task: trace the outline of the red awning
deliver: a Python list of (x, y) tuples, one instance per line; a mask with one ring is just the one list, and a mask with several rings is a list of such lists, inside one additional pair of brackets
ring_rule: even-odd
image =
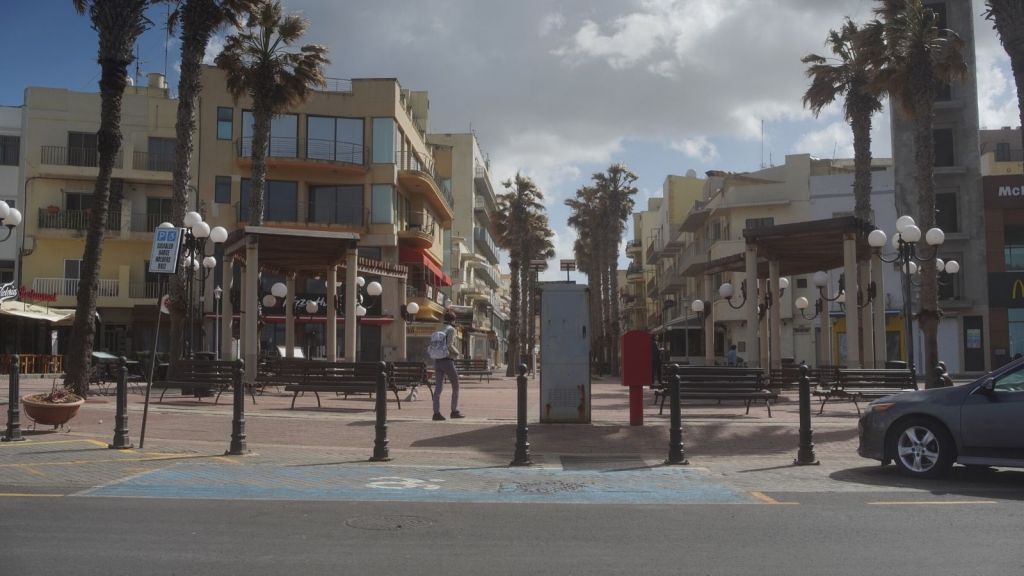
[[(394, 317), (388, 316), (366, 316), (359, 319), (359, 324), (364, 325), (385, 325), (395, 322)], [(321, 316), (295, 315), (294, 320), (295, 324), (304, 324), (308, 323), (321, 324), (326, 323), (326, 316)], [(271, 324), (284, 324), (287, 318), (283, 315), (268, 315), (263, 317), (264, 322)], [(219, 315), (207, 313), (206, 318), (211, 320), (215, 319), (219, 319)], [(337, 318), (337, 324), (344, 324), (345, 320), (340, 314)], [(240, 320), (240, 315), (236, 313), (232, 316), (234, 320)]]
[(442, 286), (452, 286), (452, 281), (451, 277), (444, 273), (423, 248), (415, 248), (401, 247), (399, 255), (400, 263), (423, 266), (432, 272), (438, 280), (438, 284)]

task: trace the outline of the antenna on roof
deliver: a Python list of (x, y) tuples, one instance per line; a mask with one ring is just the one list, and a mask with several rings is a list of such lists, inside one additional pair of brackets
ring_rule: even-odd
[(134, 83), (138, 87), (141, 74), (140, 69), (140, 64), (145, 62), (141, 58), (140, 45), (137, 41), (136, 48), (135, 62)]
[(164, 61), (163, 72), (165, 79), (167, 78), (168, 60), (168, 49), (170, 37), (169, 16), (169, 4), (166, 4), (165, 29), (164, 54)]
[(764, 121), (762, 118), (761, 123), (761, 147), (760, 164), (760, 168), (763, 169), (765, 168), (764, 155)]

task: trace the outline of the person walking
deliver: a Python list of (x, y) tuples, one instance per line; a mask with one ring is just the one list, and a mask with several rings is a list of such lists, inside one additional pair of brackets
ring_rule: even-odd
[(728, 366), (733, 367), (737, 366), (737, 346), (733, 343), (726, 354), (726, 360)]
[(440, 410), (440, 400), (446, 375), (452, 384), (451, 407), (450, 417), (454, 419), (465, 417), (458, 409), (459, 391), (459, 377), (455, 366), (453, 357), (459, 355), (454, 346), (455, 330), (454, 323), (456, 318), (453, 312), (447, 311), (444, 316), (444, 326), (432, 335), (428, 348), (428, 353), (434, 361), (435, 375), (435, 384), (433, 398), (433, 421), (446, 421)]

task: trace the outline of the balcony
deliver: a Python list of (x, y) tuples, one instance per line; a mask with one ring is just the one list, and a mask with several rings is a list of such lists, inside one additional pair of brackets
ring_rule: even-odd
[(500, 277), (491, 266), (478, 266), (474, 268), (476, 277), (482, 280), (486, 284), (487, 284), (492, 291), (500, 287)]
[(428, 214), (420, 213), (418, 221), (408, 217), (403, 227), (397, 234), (399, 242), (403, 244), (419, 248), (431, 248), (434, 243), (436, 228), (436, 223)]
[[(38, 225), (39, 229), (73, 230), (84, 232), (88, 227), (91, 210), (68, 210), (44, 208), (40, 208), (38, 212)], [(106, 226), (106, 231), (120, 231), (122, 214), (118, 212), (108, 212)]]
[(489, 234), (485, 229), (478, 227), (474, 227), (474, 251), (481, 253), (493, 263), (497, 263), (499, 256), (499, 252), (497, 247)]
[(129, 297), (135, 299), (149, 299), (156, 300), (160, 295), (160, 284), (157, 282), (131, 282), (129, 286)]
[(639, 256), (643, 254), (643, 248), (641, 240), (629, 240), (626, 245), (626, 252), (627, 256), (632, 257)]
[[(76, 297), (78, 293), (80, 279), (56, 278), (34, 278), (32, 284), (33, 291), (48, 294), (55, 294), (59, 297)], [(99, 279), (97, 293), (97, 297), (102, 298), (117, 298), (119, 295), (119, 283), (118, 279)]]
[(626, 274), (627, 282), (642, 283), (644, 280), (644, 274), (642, 269), (639, 265), (631, 264), (627, 269)]
[(427, 159), (415, 151), (396, 151), (395, 155), (398, 172), (398, 182), (405, 189), (414, 195), (418, 195), (430, 202), (437, 212), (443, 214), (449, 220), (454, 217), (453, 209), (454, 201), (451, 190), (450, 185), (438, 177), (434, 170), (432, 159)]
[[(474, 172), (474, 178), (477, 194), (490, 199), (491, 203), (495, 203), (495, 193), (492, 186), (488, 167), (486, 165), (476, 164)], [(482, 190), (483, 194), (479, 194)]]
[(130, 231), (135, 232), (153, 232), (162, 222), (171, 220), (171, 216), (167, 214), (131, 213)]
[[(98, 167), (99, 156), (97, 148), (86, 148), (43, 145), (41, 149), (41, 163), (45, 165), (96, 168)], [(114, 164), (114, 168), (122, 169), (122, 155), (119, 151)]]
[(152, 153), (140, 151), (133, 152), (133, 169), (140, 170), (162, 172), (173, 172), (175, 163), (175, 155), (164, 153)]
[[(362, 173), (368, 170), (368, 148), (359, 143), (355, 143), (316, 139), (301, 139), (290, 137), (270, 137), (266, 159), (268, 165), (281, 165), (313, 169), (329, 169), (333, 171)], [(238, 162), (246, 165), (251, 164), (252, 150), (252, 137), (244, 137), (237, 141)]]

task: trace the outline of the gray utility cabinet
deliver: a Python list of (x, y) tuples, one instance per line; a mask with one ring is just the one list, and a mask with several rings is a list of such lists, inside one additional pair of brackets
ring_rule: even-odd
[(589, 423), (591, 418), (590, 336), (589, 317), (589, 291), (588, 286), (555, 282), (541, 284), (541, 314), (540, 337), (541, 342), (540, 399), (540, 421), (544, 423)]

